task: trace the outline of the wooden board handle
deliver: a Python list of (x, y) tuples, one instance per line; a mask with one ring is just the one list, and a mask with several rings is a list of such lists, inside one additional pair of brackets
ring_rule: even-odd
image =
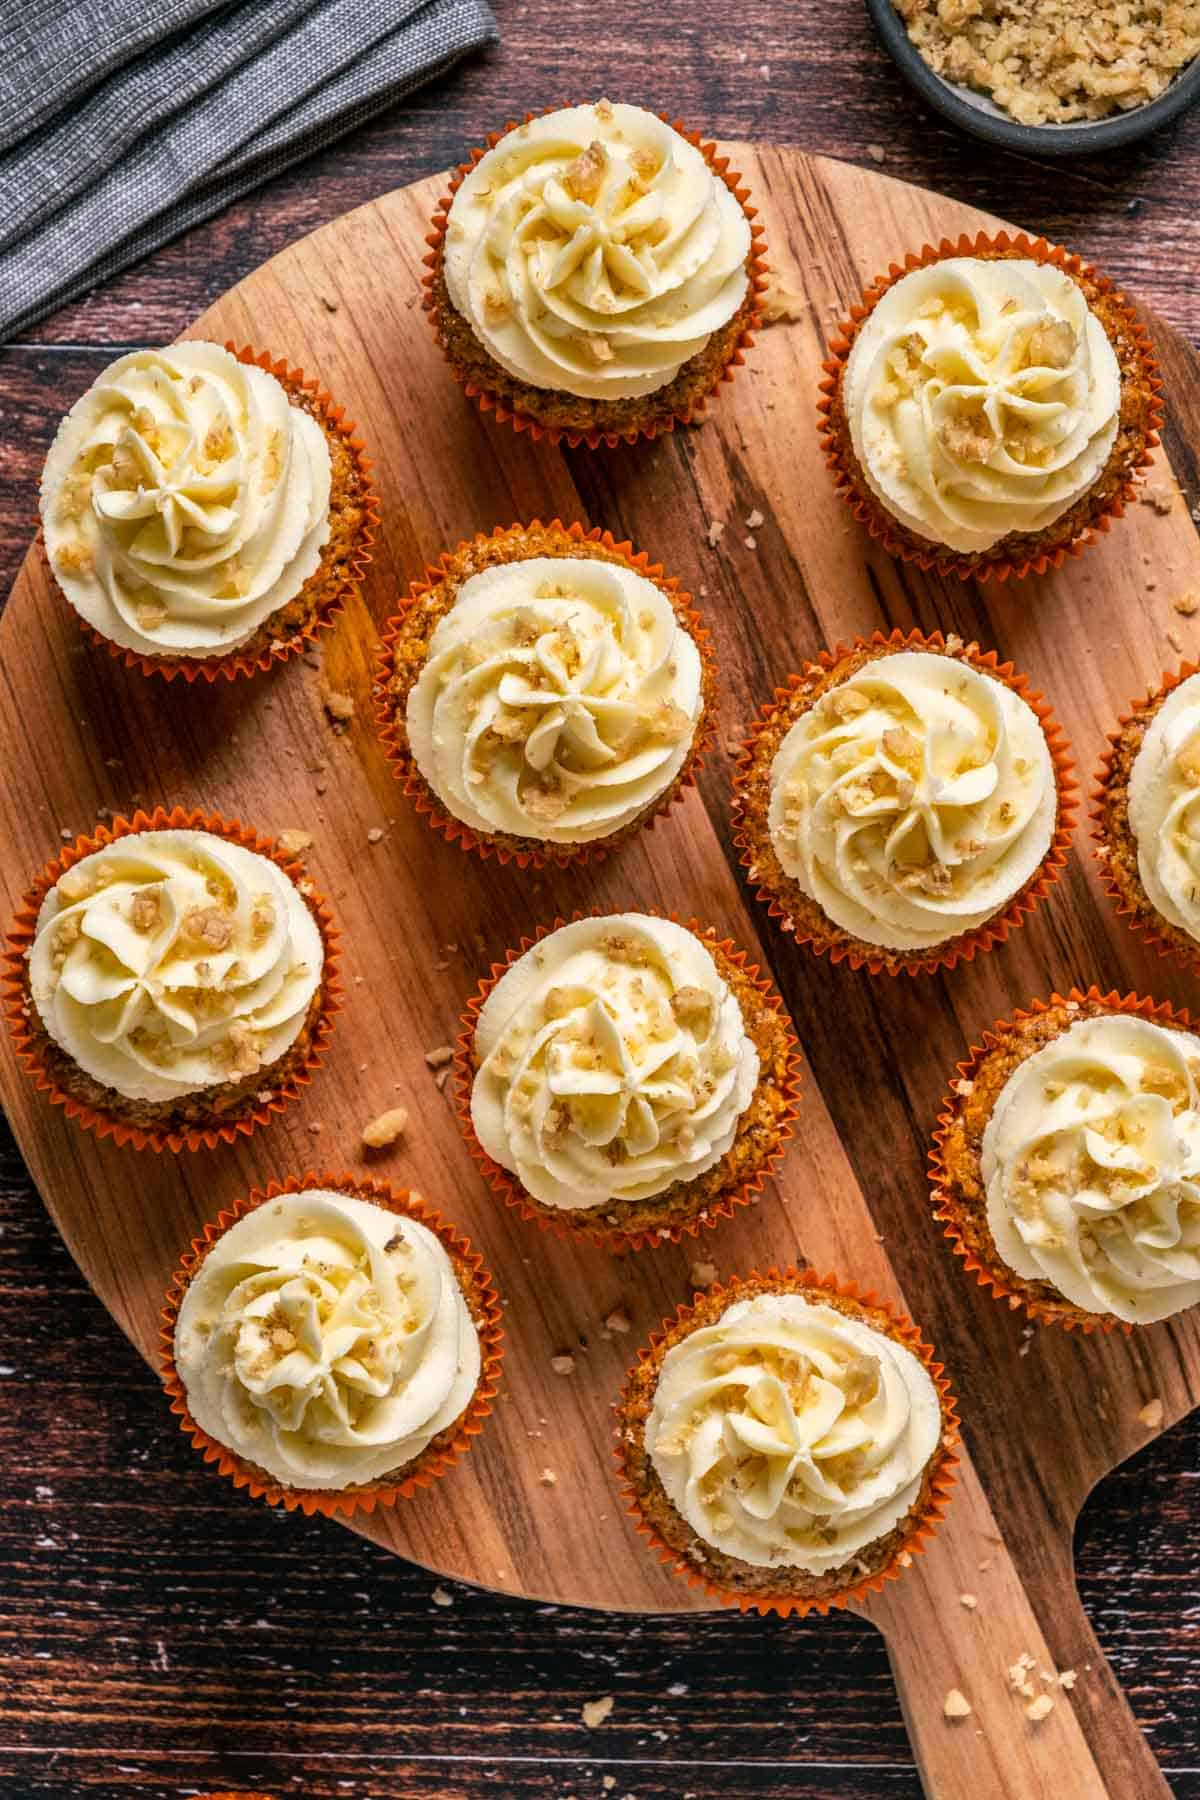
[[(989, 1800), (1090, 1800), (1169, 1800), (1169, 1788), (1084, 1614), (1075, 1585), (1069, 1536), (1040, 1542), (1035, 1567), (1020, 1570), (1001, 1537), (973, 1467), (966, 1461), (944, 1528), (926, 1555), (862, 1611), (883, 1630), (913, 1750), (928, 1800), (966, 1800), (987, 1794)], [(1022, 1658), (1033, 1659), (1026, 1676), (1034, 1697), (1045, 1694), (1054, 1704), (1040, 1721), (1027, 1716), (1031, 1697), (1015, 1688), (1011, 1673)], [(947, 1719), (944, 1701), (957, 1688), (973, 1708), (964, 1719)], [(1056, 1678), (1065, 1669), (1075, 1672), (1075, 1686), (1063, 1687)]]

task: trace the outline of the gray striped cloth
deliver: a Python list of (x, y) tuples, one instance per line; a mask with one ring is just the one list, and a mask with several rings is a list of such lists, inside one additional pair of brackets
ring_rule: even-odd
[(329, 143), (498, 34), (486, 0), (246, 0), (222, 5), (203, 0), (24, 0), (0, 9), (0, 339), (11, 339), (44, 315), (117, 273), (282, 169)]

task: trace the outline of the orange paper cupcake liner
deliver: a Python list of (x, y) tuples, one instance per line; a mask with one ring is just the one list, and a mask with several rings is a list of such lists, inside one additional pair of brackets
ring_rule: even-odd
[(502, 866), (512, 862), (521, 870), (598, 864), (642, 830), (649, 830), (693, 789), (714, 740), (716, 728), (716, 702), (708, 704), (686, 766), (667, 797), (648, 815), (637, 819), (609, 837), (578, 845), (547, 844), (535, 851), (515, 851), (481, 837), (445, 809), (412, 766), (406, 776), (403, 764), (410, 761), (397, 739), (394, 711), (387, 689), (394, 672), (394, 649), (406, 613), (445, 578), (455, 559), (477, 544), (524, 536), (536, 532), (563, 532), (580, 543), (597, 543), (620, 556), (628, 567), (663, 589), (675, 607), (677, 615), (697, 645), (704, 666), (716, 674), (711, 635), (688, 592), (645, 552), (635, 552), (630, 540), (617, 541), (609, 531), (554, 519), (547, 526), (537, 519), (479, 534), (444, 553), (437, 565), (427, 565), (423, 577), (412, 582), (401, 612), (387, 621), (379, 649), (374, 687), (376, 721), (384, 752), (403, 791), (432, 830), (485, 860), (494, 855)]
[[(900, 1578), (916, 1555), (922, 1554), (940, 1525), (956, 1482), (959, 1459), (953, 1447), (959, 1442), (960, 1426), (956, 1398), (936, 1353), (910, 1318), (873, 1293), (836, 1277), (787, 1266), (715, 1283), (706, 1291), (711, 1295), (726, 1294), (731, 1305), (752, 1282), (767, 1281), (843, 1298), (885, 1314), (899, 1340), (924, 1363), (938, 1391), (942, 1415), (942, 1433), (927, 1504), (899, 1544), (887, 1565), (835, 1595), (812, 1600), (785, 1593), (775, 1596), (753, 1595), (713, 1583), (694, 1563), (668, 1544), (645, 1516), (620, 1440), (614, 1453), (623, 1502), (641, 1537), (657, 1552), (659, 1561), (693, 1588), (699, 1587), (722, 1606), (737, 1607), (740, 1611), (798, 1617), (844, 1609)], [(667, 1334), (693, 1317), (694, 1305), (682, 1304), (638, 1352), (638, 1362), (630, 1368), (622, 1395), (614, 1410), (621, 1416), (637, 1368), (653, 1359)]]
[(898, 963), (825, 939), (798, 928), (786, 903), (757, 877), (755, 849), (747, 833), (744, 784), (752, 766), (755, 743), (797, 691), (828, 672), (844, 659), (865, 650), (890, 649), (942, 651), (948, 645), (945, 633), (895, 630), (888, 636), (877, 630), (869, 640), (861, 637), (820, 652), (817, 661), (803, 664), (801, 673), (788, 676), (788, 686), (776, 688), (773, 701), (763, 704), (735, 765), (733, 810), (734, 842), (759, 901), (767, 905), (769, 916), (800, 942), (836, 964), (844, 960), (856, 971), (865, 967), (870, 974), (927, 974), (950, 969), (1003, 942), (1020, 926), (1060, 878), (1069, 856), (1079, 790), (1069, 743), (1043, 695), (1031, 690), (1029, 677), (1015, 672), (1012, 662), (1001, 663), (995, 651), (982, 652), (977, 645), (966, 645), (970, 665), (1004, 683), (1034, 711), (1042, 728), (1053, 764), (1058, 795), (1058, 814), (1054, 838), (1036, 874), (1005, 908), (973, 930)]
[[(315, 379), (308, 378), (300, 367), (290, 367), (284, 359), (272, 359), (269, 354), (227, 340), (223, 347), (241, 363), (259, 367), (286, 386), (299, 387), (311, 395), (328, 424), (344, 439), (353, 456), (364, 487), (364, 517), (347, 577), (329, 599), (323, 602), (307, 623), (270, 648), (253, 655), (233, 650), (219, 656), (201, 657), (149, 656), (113, 642), (76, 614), (85, 637), (127, 668), (170, 681), (180, 677), (189, 685), (201, 678), (209, 683), (249, 676), (303, 654), (319, 633), (330, 627), (361, 588), (380, 523), (379, 501), (371, 486), (372, 464), (356, 426), (346, 417), (346, 412)], [(53, 574), (45, 557), (44, 540), (40, 531), (37, 540), (48, 571)]]
[(529, 950), (565, 925), (589, 917), (606, 917), (605, 911), (595, 908), (538, 927), (532, 937), (522, 937), (518, 948), (509, 950), (503, 963), (493, 963), (489, 977), (482, 978), (462, 1017), (453, 1066), (453, 1087), (457, 1117), (471, 1156), (495, 1193), (528, 1222), (564, 1241), (583, 1242), (614, 1252), (635, 1251), (697, 1238), (702, 1228), (710, 1230), (755, 1199), (782, 1162), (785, 1146), (793, 1136), (800, 1096), (802, 1072), (798, 1043), (780, 996), (731, 939), (718, 939), (715, 931), (693, 919), (684, 921), (677, 915), (645, 907), (646, 916), (669, 918), (730, 958), (747, 976), (788, 1028), (786, 1106), (777, 1143), (753, 1175), (704, 1207), (703, 1214), (650, 1231), (574, 1229), (564, 1219), (548, 1216), (532, 1205), (518, 1179), (489, 1156), (476, 1137), (471, 1116), (471, 1097), (474, 1080), (471, 1058), (479, 1012), (501, 977)]
[(1119, 717), (1117, 729), (1108, 735), (1108, 749), (1104, 752), (1094, 778), (1089, 815), (1102, 888), (1113, 904), (1116, 912), (1143, 941), (1161, 956), (1172, 959), (1185, 970), (1200, 974), (1200, 944), (1190, 952), (1156, 923), (1157, 915), (1139, 910), (1130, 904), (1111, 870), (1104, 814), (1115, 757), (1125, 730), (1151, 701), (1164, 700), (1182, 683), (1200, 672), (1200, 664), (1188, 661), (1175, 672), (1164, 672), (1158, 687), (1141, 698)]
[(964, 579), (1006, 581), (1061, 568), (1068, 557), (1077, 557), (1121, 516), (1133, 494), (1137, 477), (1132, 474), (1070, 543), (1049, 547), (1018, 560), (999, 558), (979, 563), (933, 543), (928, 550), (919, 549), (892, 529), (882, 507), (868, 504), (841, 453), (831, 417), (838, 385), (857, 331), (882, 296), (898, 281), (915, 270), (949, 258), (1013, 252), (1091, 281), (1120, 309), (1152, 397), (1148, 427), (1136, 470), (1150, 467), (1163, 417), (1162, 383), (1150, 336), (1125, 295), (1108, 279), (1076, 255), (1043, 239), (1003, 231), (941, 239), (936, 247), (927, 243), (871, 283), (829, 340), (819, 388), (818, 423), (822, 449), (836, 487), (856, 518), (890, 555), (929, 571)]
[[(708, 404), (743, 364), (762, 321), (769, 266), (765, 258), (766, 240), (747, 187), (715, 145), (663, 112), (657, 116), (702, 153), (710, 167), (740, 203), (751, 230), (750, 285), (754, 307), (728, 358), (706, 392), (684, 410), (668, 412), (640, 426), (624, 430), (572, 429), (544, 424), (511, 408), (505, 400), (463, 376), (447, 356), (452, 372), (483, 414), (492, 413), (500, 424), (510, 424), (517, 433), (528, 432), (533, 440), (594, 448), (653, 439), (704, 418)], [(489, 134), (483, 147), (473, 148), (467, 160), (457, 168), (433, 216), (426, 243), (423, 307), (430, 318), (439, 346), (443, 347), (435, 285), (453, 199), (464, 178), (507, 134), (541, 116), (563, 109), (551, 106), (509, 122), (499, 131)]]
[[(283, 1182), (270, 1181), (265, 1190), (254, 1189), (204, 1228), (203, 1236), (194, 1238), (173, 1277), (161, 1310), (160, 1355), (162, 1380), (178, 1422), (207, 1463), (253, 1497), (295, 1512), (345, 1517), (395, 1503), (429, 1487), (464, 1456), (490, 1415), (498, 1387), (504, 1348), (501, 1307), (494, 1281), (479, 1252), (418, 1195), (371, 1178), (345, 1173), (309, 1171)], [(174, 1336), (179, 1309), (188, 1283), (209, 1250), (233, 1224), (279, 1196), (320, 1187), (350, 1195), (418, 1221), (437, 1236), (445, 1248), (472, 1270), (482, 1319), (476, 1318), (482, 1354), (482, 1373), (471, 1401), (453, 1428), (455, 1435), (449, 1445), (430, 1444), (403, 1472), (402, 1480), (377, 1482), (345, 1491), (291, 1489), (275, 1483), (206, 1433), (192, 1420), (174, 1358)]]
[[(339, 976), (340, 934), (327, 900), (312, 888), (302, 865), (241, 821), (178, 806), (168, 811), (159, 805), (150, 815), (139, 808), (130, 819), (120, 815), (62, 850), (31, 884), (8, 928), (0, 971), (0, 1001), (20, 1064), (49, 1102), (100, 1139), (111, 1137), (116, 1145), (157, 1152), (208, 1149), (235, 1142), (283, 1111), (311, 1081), (325, 1054), (344, 990)], [(263, 1071), (264, 1093), (269, 1088), (273, 1096), (236, 1120), (175, 1128), (137, 1127), (84, 1103), (63, 1089), (45, 1063), (30, 1024), (34, 1005), (24, 977), (27, 954), (35, 938), (38, 914), (48, 892), (67, 870), (85, 857), (133, 834), (167, 829), (206, 831), (273, 860), (301, 889), (318, 923), (324, 948), (323, 999), (302, 1066), (292, 1070), (282, 1084), (271, 1080), (270, 1064)]]
[(1009, 1020), (995, 1022), (957, 1066), (956, 1076), (942, 1101), (928, 1159), (933, 1215), (945, 1227), (944, 1234), (966, 1269), (975, 1275), (978, 1284), (1015, 1311), (1022, 1309), (1032, 1320), (1089, 1335), (1094, 1331), (1132, 1333), (1132, 1325), (1102, 1314), (1088, 1318), (1062, 1313), (1013, 1285), (1011, 1274), (997, 1256), (995, 1263), (983, 1263), (969, 1246), (964, 1235), (961, 1204), (953, 1191), (945, 1165), (945, 1147), (948, 1134), (957, 1117), (958, 1082), (973, 1082), (982, 1059), (1004, 1043), (1004, 1034), (1053, 1009), (1072, 1004), (1098, 1003), (1110, 1010), (1192, 1030), (1190, 1013), (1136, 994), (1103, 993), (1094, 985), (1083, 991), (1073, 986), (1065, 996), (1054, 991), (1048, 1000), (1034, 1000), (1027, 1009), (1017, 1009)]

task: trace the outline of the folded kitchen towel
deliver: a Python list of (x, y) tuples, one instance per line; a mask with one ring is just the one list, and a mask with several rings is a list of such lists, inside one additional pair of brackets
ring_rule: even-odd
[(191, 0), (26, 0), (0, 12), (0, 338), (11, 338), (50, 311), (117, 273), (277, 172), (325, 145), (498, 34), (486, 0), (243, 0), (233, 5)]

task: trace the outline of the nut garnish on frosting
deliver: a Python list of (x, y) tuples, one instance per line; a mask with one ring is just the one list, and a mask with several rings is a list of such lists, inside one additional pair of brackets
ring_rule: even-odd
[(271, 860), (208, 832), (167, 829), (129, 835), (79, 861), (63, 874), (44, 900), (29, 956), (31, 996), (47, 1033), (87, 1075), (130, 1100), (168, 1101), (265, 1070), (290, 1047), (302, 1030), (321, 979), (325, 952), (317, 924), (293, 884)]
[(450, 206), (443, 262), (450, 299), (496, 362), (518, 381), (584, 398), (620, 400), (663, 388), (737, 311), (747, 293), (750, 229), (739, 203), (693, 144), (641, 107), (603, 102), (556, 111), (512, 130), (465, 176)]
[(758, 1082), (759, 1054), (746, 1032), (739, 1004), (701, 940), (672, 921), (629, 913), (577, 921), (550, 934), (509, 968), (492, 989), (479, 1013), (474, 1039), (479, 1064), (471, 1097), (471, 1118), (479, 1143), (494, 1161), (517, 1176), (528, 1193), (547, 1206), (571, 1210), (658, 1195), (711, 1169), (729, 1149)]
[(1018, 1066), (997, 1099), (983, 1139), (981, 1168), (987, 1194), (987, 1221), (1000, 1258), (1021, 1277), (1046, 1282), (1077, 1307), (1132, 1323), (1153, 1323), (1200, 1301), (1200, 1038), (1129, 1014), (1108, 1014), (1078, 1022)]
[(929, 948), (980, 925), (1009, 902), (1032, 877), (1050, 848), (1057, 817), (1057, 792), (1052, 761), (1043, 730), (1033, 709), (1007, 685), (960, 659), (923, 650), (874, 657), (823, 695), (789, 730), (773, 760), (769, 824), (771, 840), (784, 870), (837, 926), (870, 944), (903, 951)]
[(688, 757), (703, 709), (703, 669), (698, 649), (661, 588), (631, 569), (593, 559), (536, 557), (486, 570), (469, 578), (433, 633), (424, 667), (408, 698), (406, 721), (410, 747), (420, 773), (454, 816), (479, 832), (577, 844), (610, 835), (636, 819), (671, 787)]
[(142, 655), (217, 656), (245, 642), (270, 615), (293, 599), (317, 568), (329, 531), (331, 461), (323, 430), (307, 413), (293, 405), (275, 377), (210, 343), (190, 342), (125, 355), (107, 369), (65, 417), (47, 458), (41, 485), (41, 507), (47, 554), (64, 594), (86, 622), (108, 639)]
[(472, 1398), (482, 1369), (479, 1337), (450, 1259), (436, 1235), (419, 1222), (343, 1193), (318, 1189), (284, 1195), (253, 1210), (214, 1242), (186, 1288), (175, 1331), (175, 1360), (192, 1418), (207, 1434), (281, 1483), (295, 1489), (344, 1489), (399, 1472), (460, 1417)]
[(903, 276), (882, 295), (854, 338), (844, 373), (844, 406), (856, 458), (871, 489), (895, 519), (923, 538), (966, 554), (987, 551), (1011, 534), (1043, 531), (1085, 495), (1102, 474), (1116, 439), (1121, 403), (1121, 372), (1113, 347), (1078, 285), (1058, 267), (1026, 259), (961, 257), (942, 260)]
[(913, 1351), (859, 1319), (789, 1291), (737, 1300), (711, 1325), (694, 1331), (666, 1351), (645, 1430), (645, 1447), (668, 1498), (703, 1543), (752, 1565), (798, 1568), (816, 1574), (839, 1567), (899, 1526), (919, 1498), (925, 1471), (942, 1438), (940, 1401), (929, 1372)]
[(1150, 904), (1170, 923), (1200, 942), (1200, 677), (1191, 676), (1172, 691), (1151, 719), (1129, 775), (1129, 822), (1137, 844), (1138, 872)]

